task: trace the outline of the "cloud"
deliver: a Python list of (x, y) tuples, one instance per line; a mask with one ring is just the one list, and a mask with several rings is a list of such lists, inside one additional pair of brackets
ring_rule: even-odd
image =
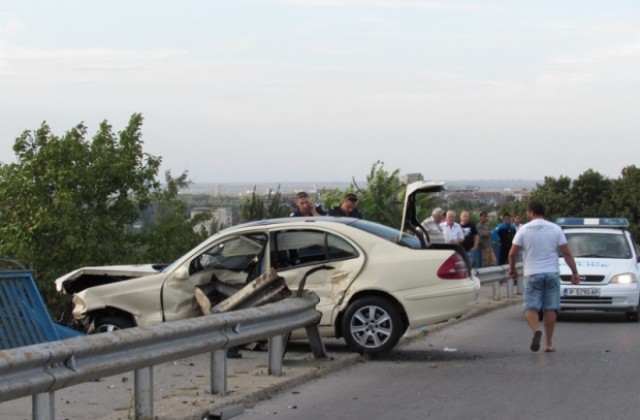
[(0, 39), (4, 37), (9, 37), (21, 32), (25, 26), (24, 22), (20, 20), (12, 15), (0, 13)]
[(17, 77), (35, 72), (46, 77), (47, 73), (39, 70), (46, 67), (51, 73), (62, 70), (79, 71), (89, 70), (96, 71), (107, 71), (117, 69), (149, 68), (163, 62), (186, 55), (186, 51), (177, 49), (163, 48), (158, 48), (140, 51), (105, 48), (69, 49), (47, 49), (28, 47), (0, 45), (0, 60), (2, 73), (6, 76), (12, 75)]
[(360, 22), (377, 25), (390, 26), (394, 23), (376, 14), (369, 13), (371, 14), (367, 14), (356, 17), (355, 20)]
[(259, 3), (291, 6), (306, 7), (312, 6), (317, 7), (363, 8), (383, 8), (406, 9), (432, 9), (466, 11), (485, 9), (488, 7), (473, 2), (443, 1), (400, 0), (259, 0)]

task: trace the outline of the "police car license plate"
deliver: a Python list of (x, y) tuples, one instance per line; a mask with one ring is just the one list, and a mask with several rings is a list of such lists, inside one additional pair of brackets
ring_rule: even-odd
[(567, 288), (563, 290), (563, 295), (566, 296), (600, 296), (600, 289), (598, 288)]

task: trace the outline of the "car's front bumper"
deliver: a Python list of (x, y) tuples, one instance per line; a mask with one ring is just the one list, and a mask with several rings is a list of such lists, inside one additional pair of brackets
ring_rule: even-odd
[(628, 311), (634, 311), (638, 309), (640, 297), (640, 293), (637, 287), (632, 288), (628, 286), (610, 285), (599, 287), (592, 287), (600, 290), (599, 295), (595, 296), (569, 296), (570, 289), (575, 289), (579, 287), (586, 288), (591, 288), (587, 285), (574, 287), (562, 285), (561, 290), (561, 310), (592, 310), (615, 311), (625, 312)]

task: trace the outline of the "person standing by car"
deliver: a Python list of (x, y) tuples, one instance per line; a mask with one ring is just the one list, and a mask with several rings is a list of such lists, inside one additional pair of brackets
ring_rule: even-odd
[(339, 206), (334, 207), (328, 211), (328, 216), (347, 217), (352, 217), (362, 219), (363, 217), (359, 210), (357, 208), (358, 198), (356, 194), (352, 193), (347, 193), (342, 198)]
[(309, 196), (307, 192), (301, 191), (296, 194), (295, 203), (296, 208), (290, 215), (290, 217), (321, 216), (327, 215), (321, 206), (316, 206), (310, 202)]
[(485, 267), (496, 266), (496, 258), (493, 249), (493, 240), (491, 236), (491, 228), (488, 224), (488, 213), (484, 210), (480, 212), (479, 218), (479, 222), (476, 227), (480, 241), (481, 267)]
[(516, 231), (522, 226), (521, 220), (521, 216), (518, 214), (517, 213), (514, 217), (514, 221), (513, 224)]
[(427, 233), (429, 242), (432, 243), (444, 243), (444, 238), (440, 224), (444, 221), (444, 212), (441, 207), (434, 208), (430, 217), (424, 220), (421, 224), (423, 230)]
[(512, 241), (516, 232), (516, 230), (513, 224), (511, 224), (511, 216), (507, 213), (503, 214), (502, 222), (492, 231), (491, 235), (494, 240), (499, 243), (500, 252), (498, 258), (499, 265), (503, 265), (507, 264), (509, 252), (512, 245)]
[(572, 273), (571, 282), (578, 285), (580, 281), (575, 261), (569, 249), (567, 240), (562, 230), (558, 225), (544, 220), (545, 209), (542, 203), (538, 201), (531, 201), (528, 206), (528, 222), (519, 229), (515, 236), (508, 256), (509, 266), (509, 275), (516, 281), (518, 276), (516, 265), (518, 254), (523, 251), (525, 286), (523, 297), (524, 316), (532, 332), (533, 336), (530, 346), (530, 351), (537, 352), (540, 348), (542, 333), (539, 329), (539, 313), (543, 312), (543, 322), (545, 334), (545, 352), (554, 352), (553, 337), (558, 310), (560, 310), (560, 282), (558, 253), (561, 254)]
[(462, 245), (465, 250), (468, 254), (473, 266), (477, 266), (477, 252), (479, 244), (479, 237), (477, 229), (475, 225), (470, 222), (470, 216), (469, 211), (463, 210), (460, 215), (460, 225), (463, 231), (464, 235), (464, 239)]
[(461, 244), (464, 240), (464, 234), (460, 225), (461, 224), (455, 223), (456, 213), (454, 210), (448, 210), (446, 214), (445, 222), (441, 223), (440, 227), (441, 227), (443, 234), (445, 243), (456, 244)]

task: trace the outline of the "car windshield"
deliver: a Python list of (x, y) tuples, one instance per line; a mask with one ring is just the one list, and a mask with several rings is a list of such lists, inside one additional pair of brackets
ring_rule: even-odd
[(576, 258), (600, 258), (627, 259), (631, 258), (631, 252), (628, 242), (624, 234), (612, 234), (592, 232), (565, 232), (572, 255)]
[(384, 239), (402, 246), (414, 249), (421, 249), (420, 241), (415, 237), (401, 232), (397, 229), (363, 220), (359, 220), (348, 225), (367, 232)]

